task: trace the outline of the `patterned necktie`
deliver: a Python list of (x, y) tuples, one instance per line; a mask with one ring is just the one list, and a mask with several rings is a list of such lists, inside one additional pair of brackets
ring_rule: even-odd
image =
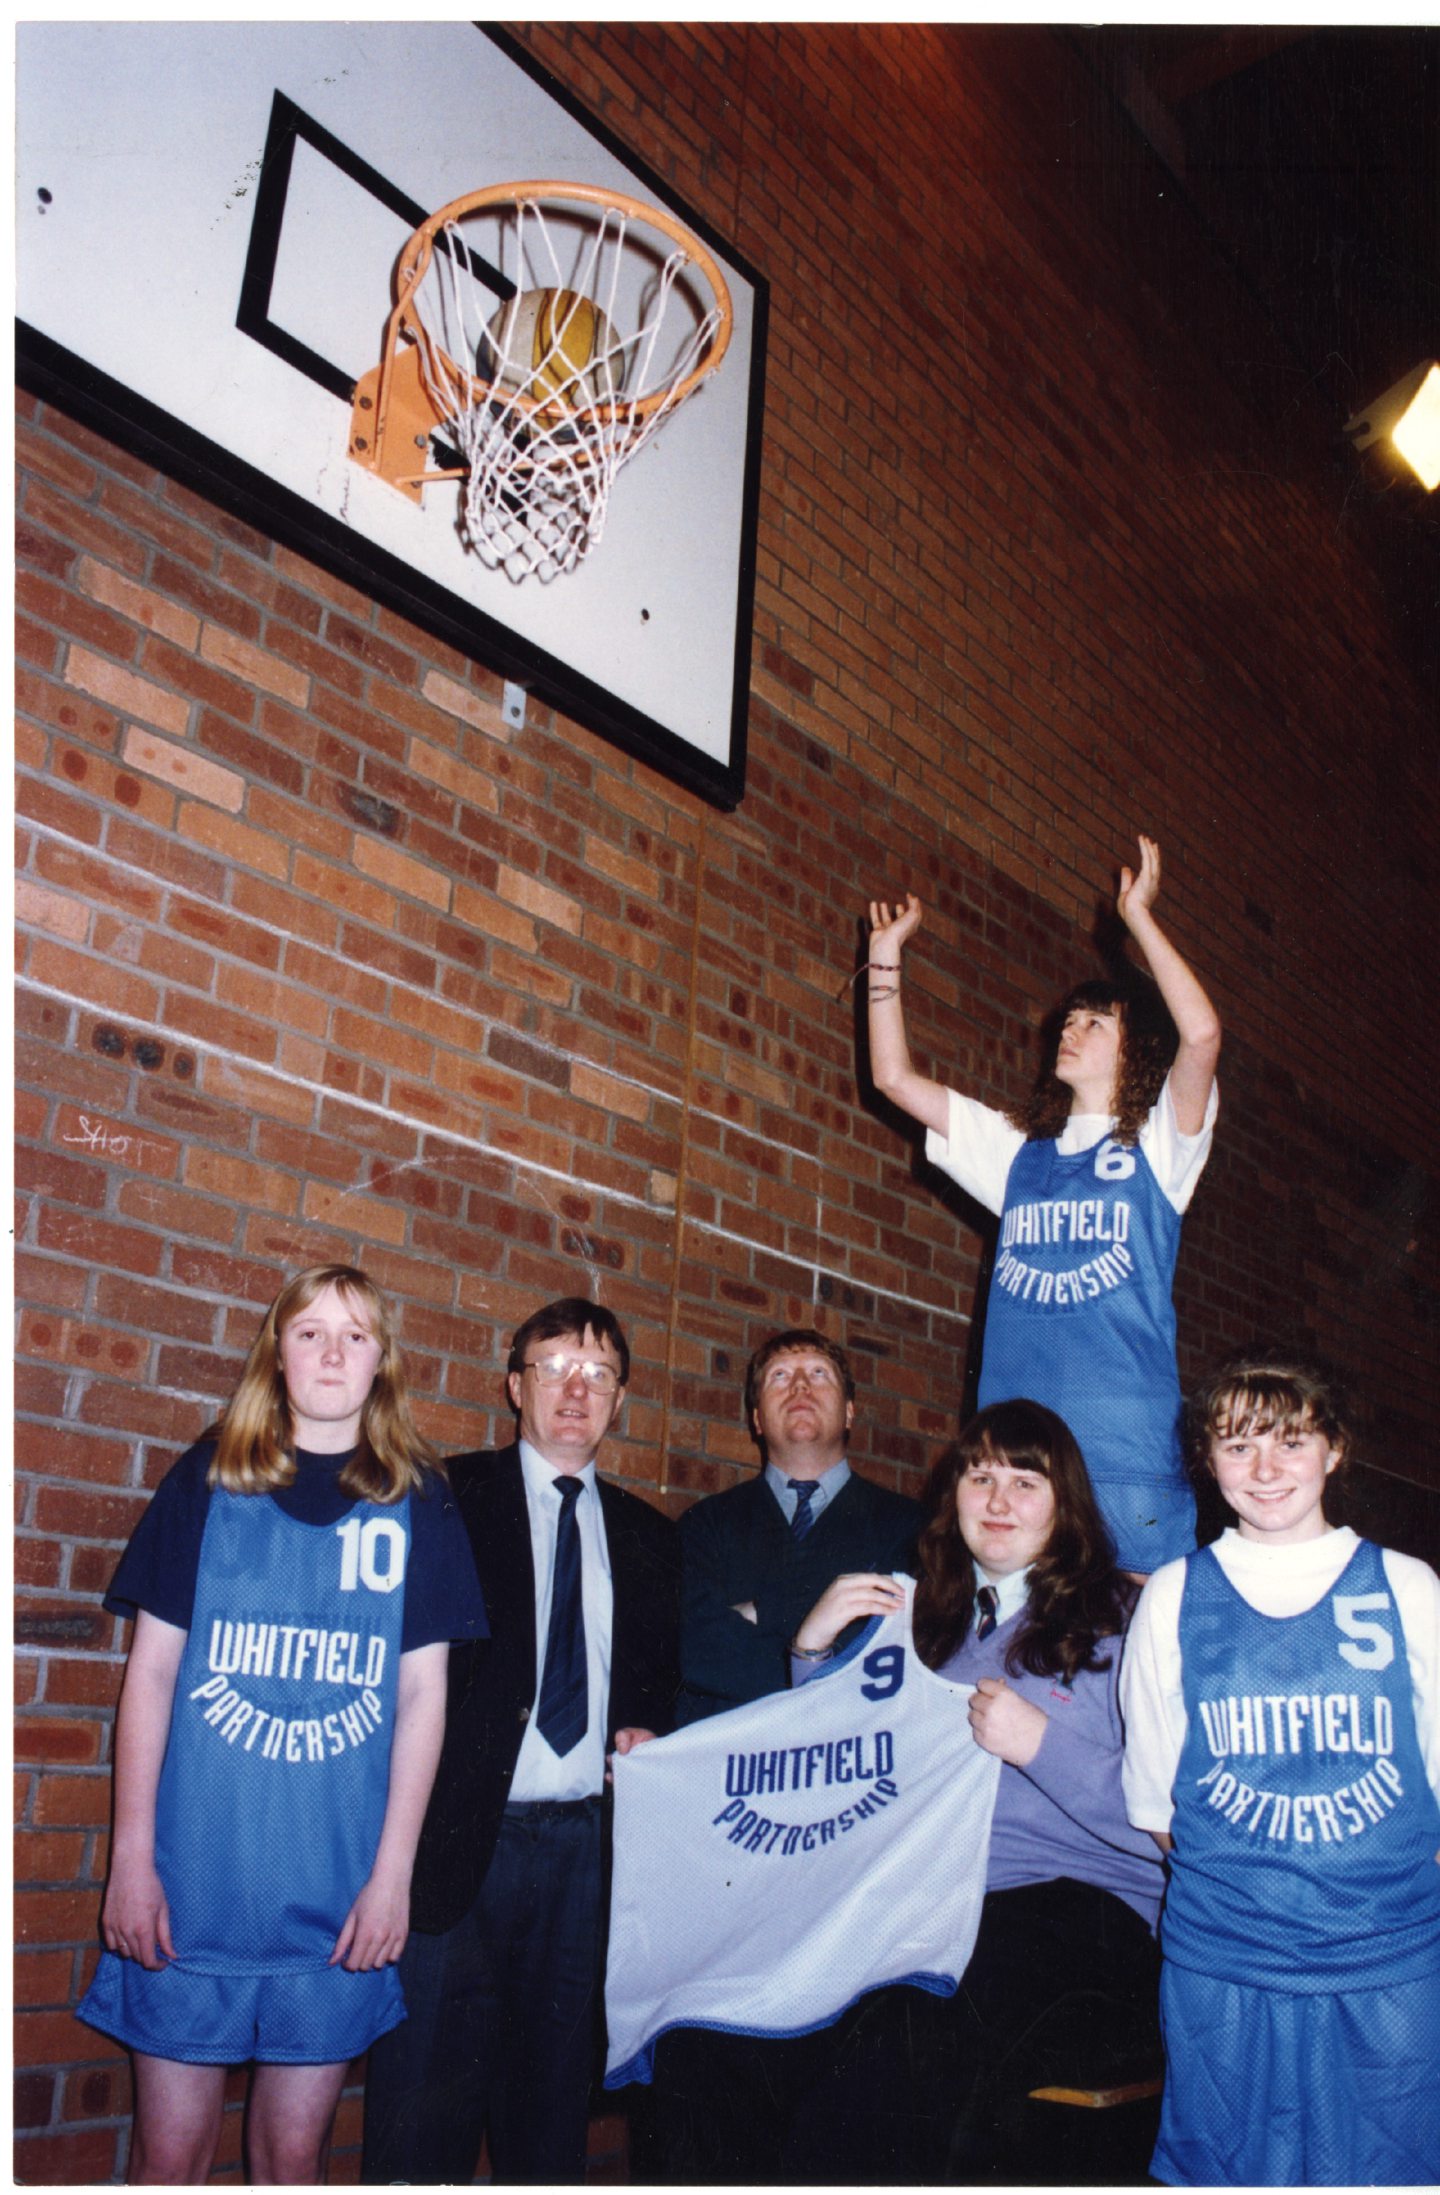
[(818, 1489), (816, 1482), (787, 1479), (787, 1486), (796, 1494), (796, 1508), (791, 1523), (792, 1537), (797, 1540), (803, 1539), (813, 1524), (812, 1504)]
[(556, 1537), (551, 1601), (542, 1686), (537, 1716), (539, 1730), (557, 1756), (566, 1756), (585, 1734), (588, 1722), (588, 1675), (581, 1587), (581, 1553), (576, 1504), (584, 1486), (579, 1476), (561, 1476), (554, 1481), (562, 1502)]
[(998, 1590), (989, 1584), (980, 1587), (977, 1594), (978, 1621), (976, 1627), (976, 1639), (983, 1640), (996, 1629), (998, 1613)]

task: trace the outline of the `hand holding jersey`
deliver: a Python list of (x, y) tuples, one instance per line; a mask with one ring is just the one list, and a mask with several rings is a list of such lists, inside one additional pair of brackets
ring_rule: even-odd
[(970, 1725), (978, 1745), (1005, 1763), (1020, 1768), (1027, 1766), (1039, 1750), (1049, 1719), (1044, 1710), (1019, 1696), (1003, 1678), (988, 1677), (978, 1680), (969, 1708)]
[(881, 1617), (895, 1613), (905, 1606), (904, 1585), (898, 1578), (871, 1572), (845, 1572), (836, 1577), (801, 1623), (792, 1642), (792, 1650), (804, 1658), (827, 1658), (847, 1625), (862, 1617)]
[[(794, 1635), (793, 1650), (801, 1660), (826, 1658), (846, 1626), (860, 1616), (887, 1616), (904, 1605), (904, 1590), (900, 1580), (867, 1573), (846, 1573), (835, 1579)], [(969, 1702), (968, 1719), (977, 1745), (1013, 1766), (1026, 1767), (1039, 1749), (1048, 1719), (1044, 1710), (1020, 1697), (1002, 1678), (986, 1677), (977, 1682)]]
[(650, 2079), (655, 2042), (679, 2025), (781, 2038), (828, 2026), (862, 1993), (900, 1980), (940, 1994), (952, 1994), (968, 1962), (978, 1925), (998, 1764), (976, 1744), (962, 1712), (971, 1688), (940, 1679), (918, 1660), (911, 1631), (912, 1582), (869, 1580), (895, 1604), (800, 1693), (776, 1694), (698, 1723), (615, 1762), (615, 1856), (606, 2001), (610, 2040), (606, 2087)]

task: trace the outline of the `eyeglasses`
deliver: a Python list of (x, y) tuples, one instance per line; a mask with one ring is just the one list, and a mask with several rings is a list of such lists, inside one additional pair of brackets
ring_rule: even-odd
[(565, 1354), (556, 1354), (523, 1364), (522, 1371), (533, 1371), (539, 1385), (547, 1387), (564, 1385), (577, 1371), (590, 1391), (598, 1395), (614, 1394), (620, 1384), (619, 1374), (612, 1365)]

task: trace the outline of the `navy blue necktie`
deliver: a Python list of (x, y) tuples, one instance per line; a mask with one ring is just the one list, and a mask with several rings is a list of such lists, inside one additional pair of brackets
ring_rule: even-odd
[(812, 1506), (818, 1487), (817, 1482), (787, 1479), (787, 1486), (796, 1494), (796, 1508), (791, 1523), (792, 1537), (798, 1540), (806, 1535), (814, 1521)]
[(581, 1550), (576, 1505), (584, 1484), (578, 1476), (560, 1476), (555, 1482), (562, 1504), (556, 1535), (551, 1601), (542, 1686), (537, 1716), (539, 1730), (557, 1756), (566, 1756), (584, 1736), (588, 1722), (588, 1676), (581, 1585)]
[(977, 1595), (978, 1619), (976, 1627), (976, 1639), (983, 1640), (997, 1628), (998, 1608), (998, 1590), (989, 1584), (979, 1587)]

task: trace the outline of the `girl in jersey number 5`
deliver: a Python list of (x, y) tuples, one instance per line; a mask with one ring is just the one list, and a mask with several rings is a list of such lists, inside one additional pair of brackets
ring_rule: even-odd
[(443, 1737), (448, 1641), (484, 1635), (483, 1608), (466, 1537), (410, 1415), (397, 1342), (383, 1298), (361, 1270), (326, 1264), (293, 1278), (270, 1307), (217, 1433), (189, 1450), (162, 1481), (117, 1570), (105, 1606), (136, 1621), (116, 1724), (114, 1836), (101, 1928), (106, 1948), (79, 2015), (131, 2048), (136, 2079), (130, 2184), (201, 2184), (218, 2149), (227, 2066), (256, 2061), (247, 2123), (251, 2181), (263, 2185), (322, 2181), (332, 2119), (349, 2061), (405, 2015), (395, 1964), (407, 1936), (410, 1869)]
[(1156, 1572), (1140, 1598), (1122, 1668), (1127, 1811), (1172, 1857), (1163, 1925), (1162, 2019), (1170, 2053), (1154, 2176), (1175, 2185), (1428, 2184), (1440, 2177), (1440, 1580), (1424, 1563), (1327, 1524), (1322, 1496), (1351, 1445), (1333, 1387), (1310, 1367), (1261, 1354), (1238, 1361), (1204, 1385), (1192, 1403), (1194, 1445), (1238, 1521), (1216, 1544)]
[(911, 893), (902, 906), (870, 903), (869, 1034), (872, 1074), (879, 1091), (927, 1127), (926, 1156), (1002, 1220), (987, 1309), (979, 1405), (1023, 1395), (1044, 1403), (1066, 1421), (1079, 1443), (1123, 1568), (1142, 1575), (1195, 1546), (1195, 1508), (1183, 1467), (1172, 1289), (1181, 1220), (1209, 1153), (1216, 1108), (1215, 1072), (1222, 1038), (1217, 1015), (1197, 977), (1161, 929), (1153, 911), (1161, 880), (1159, 847), (1142, 836), (1139, 870), (1122, 869), (1116, 909), (1143, 955), (1174, 1029), (1167, 1029), (1138, 982), (1086, 981), (1064, 1001), (1057, 1054), (1028, 1106), (1013, 1119), (916, 1071), (908, 1050), (902, 1002), (903, 949), (922, 923), (922, 903)]

